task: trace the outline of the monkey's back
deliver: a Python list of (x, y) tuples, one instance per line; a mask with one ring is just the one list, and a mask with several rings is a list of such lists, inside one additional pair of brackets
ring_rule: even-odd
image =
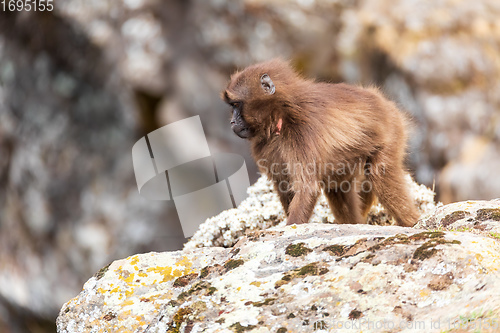
[(315, 141), (315, 145), (318, 149), (327, 151), (331, 154), (340, 153), (347, 159), (355, 159), (361, 155), (368, 155), (375, 151), (383, 149), (399, 151), (405, 147), (406, 140), (405, 121), (404, 115), (398, 110), (394, 103), (385, 98), (375, 87), (365, 88), (344, 84), (314, 83), (309, 94), (304, 90), (302, 96), (298, 95), (297, 102), (300, 110), (306, 110), (310, 113), (307, 117), (309, 123), (313, 124), (312, 133), (304, 137)]

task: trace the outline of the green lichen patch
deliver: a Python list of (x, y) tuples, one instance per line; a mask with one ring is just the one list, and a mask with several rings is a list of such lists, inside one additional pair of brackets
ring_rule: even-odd
[(111, 264), (111, 263), (107, 265), (100, 269), (94, 276), (97, 280), (101, 279), (106, 273), (108, 271), (109, 267)]
[(409, 238), (406, 234), (395, 234), (397, 235), (386, 238), (382, 243), (385, 245), (400, 244), (406, 244), (410, 243)]
[(176, 307), (180, 305), (180, 303), (178, 303), (178, 302), (174, 300), (171, 300), (166, 304), (173, 307)]
[(451, 231), (458, 232), (471, 232), (475, 229), (471, 227), (462, 226), (462, 227), (454, 229), (449, 230)]
[(440, 231), (427, 231), (421, 233), (415, 234), (409, 237), (409, 239), (414, 240), (423, 240), (439, 238), (443, 238), (444, 236), (444, 232)]
[(239, 333), (252, 330), (253, 329), (257, 327), (254, 325), (243, 326), (238, 322), (230, 326), (230, 327), (234, 332)]
[(340, 261), (343, 259), (355, 256), (361, 253), (368, 251), (375, 251), (380, 249), (386, 245), (381, 244), (385, 237), (376, 237), (371, 239), (363, 238), (359, 239), (352, 245), (337, 245), (327, 246), (322, 250), (331, 252), (333, 255), (337, 255), (336, 261)]
[(457, 240), (449, 241), (444, 240), (446, 239), (440, 238), (435, 238), (426, 242), (422, 245), (416, 249), (413, 255), (413, 259), (418, 260), (424, 260), (429, 258), (435, 255), (438, 251), (439, 250), (435, 247), (439, 245), (450, 244), (461, 244), (461, 242)]
[(240, 259), (236, 260), (231, 259), (225, 262), (227, 263), (223, 264), (227, 271), (234, 269), (240, 266), (244, 263), (244, 261)]
[(315, 262), (304, 266), (298, 270), (297, 275), (299, 276), (318, 275), (322, 275), (327, 273), (328, 269), (324, 267), (321, 267), (318, 262)]
[(201, 301), (197, 301), (190, 306), (181, 308), (179, 308), (172, 318), (172, 320), (167, 324), (168, 328), (166, 332), (175, 333), (180, 333), (182, 325), (185, 324), (185, 328), (181, 332), (190, 332), (192, 329), (196, 321), (199, 321), (199, 317), (201, 313), (207, 310), (206, 302)]
[(277, 289), (286, 284), (290, 282), (282, 279), (280, 280), (278, 280), (275, 284), (275, 289)]
[(210, 272), (209, 267), (210, 266), (206, 266), (202, 268), (199, 275), (199, 278), (204, 278), (208, 276)]
[[(462, 327), (466, 325), (463, 324), (472, 323), (471, 326), (472, 326), (480, 320), (481, 320), (488, 326), (491, 328), (495, 327), (496, 329), (498, 326), (498, 312), (496, 315), (494, 310), (485, 310), (481, 309), (477, 311), (473, 311), (465, 315), (459, 315), (457, 319), (452, 324), (458, 323), (462, 323)], [(478, 330), (473, 332), (479, 332)], [(488, 332), (492, 332), (489, 329)]]
[(494, 238), (498, 240), (500, 240), (500, 233), (490, 232), (490, 233), (489, 235)]
[(202, 312), (207, 310), (207, 303), (203, 301), (197, 301), (192, 305), (192, 309), (194, 314), (198, 314)]
[(334, 244), (336, 245), (331, 245), (324, 248), (323, 251), (328, 251), (334, 255), (335, 256), (339, 256), (339, 257), (344, 255), (350, 247), (351, 246), (343, 245), (338, 245)]
[[(258, 241), (262, 238), (275, 239), (283, 235), (284, 231), (264, 230), (258, 230), (260, 231), (249, 232), (246, 236), (248, 240), (253, 242)], [(276, 220), (278, 224), (281, 221), (277, 220)]]
[(198, 274), (194, 273), (190, 274), (188, 274), (184, 276), (178, 278), (174, 281), (173, 286), (176, 287), (183, 287), (188, 285), (191, 281), (197, 277), (198, 277)]
[(311, 249), (306, 247), (304, 243), (299, 243), (297, 244), (291, 244), (286, 247), (285, 253), (293, 257), (299, 257), (309, 253), (313, 251)]
[(212, 286), (209, 282), (203, 281), (199, 281), (201, 282), (197, 282), (187, 293), (190, 295), (191, 295), (200, 291), (202, 291), (206, 292), (206, 294), (210, 293), (213, 294), (213, 292), (217, 289), (213, 287)]
[(201, 279), (205, 278), (209, 275), (213, 273), (220, 274), (224, 272), (226, 270), (220, 264), (216, 264), (212, 266), (206, 266), (201, 269), (199, 274), (199, 278)]
[(178, 295), (177, 299), (180, 301), (183, 301), (190, 295), (186, 292), (182, 292)]
[(405, 234), (397, 234), (393, 236), (385, 238), (380, 237), (373, 239), (360, 239), (353, 246), (337, 245), (327, 246), (322, 250), (333, 252), (331, 253), (340, 257), (335, 260), (339, 261), (345, 258), (357, 255), (364, 252), (368, 252), (361, 260), (361, 262), (377, 265), (379, 262), (374, 260), (377, 252), (386, 248), (396, 245), (410, 245), (416, 242), (423, 241), (427, 241), (427, 242), (418, 247), (414, 254), (414, 259), (426, 259), (437, 253), (436, 245), (441, 244), (457, 244), (458, 241), (448, 241), (444, 240), (445, 233), (441, 231), (426, 231), (409, 236)]
[(185, 301), (189, 298), (194, 294), (198, 294), (202, 295), (207, 296), (213, 295), (217, 290), (216, 288), (212, 286), (209, 282), (204, 281), (200, 281), (196, 283), (187, 291), (182, 292), (178, 295), (177, 300), (181, 301)]
[(285, 274), (282, 278), (275, 283), (275, 288), (278, 288), (285, 284), (289, 283), (292, 279), (293, 278), (291, 274)]
[(233, 256), (237, 255), (240, 251), (242, 249), (238, 248), (234, 248), (230, 251), (230, 255)]
[(476, 216), (476, 220), (482, 221), (489, 220), (500, 221), (500, 208), (490, 208), (488, 209), (481, 209), (477, 210)]
[(275, 303), (276, 299), (277, 298), (270, 298), (266, 299), (262, 302), (252, 302), (252, 305), (258, 307), (266, 306), (269, 305), (273, 305)]
[(172, 319), (172, 321), (167, 324), (168, 326), (167, 332), (175, 333), (179, 333), (180, 332), (180, 328), (183, 323), (187, 321), (192, 312), (192, 310), (188, 307), (184, 307), (186, 308), (180, 308), (174, 315)]
[(411, 243), (408, 236), (404, 234), (397, 234), (397, 235), (389, 237), (386, 238), (377, 244), (374, 245), (368, 248), (368, 252), (369, 251), (373, 252), (378, 251), (386, 247), (398, 244), (407, 244)]
[(459, 220), (463, 219), (468, 216), (467, 212), (463, 211), (456, 211), (454, 212), (449, 214), (442, 219), (441, 220), (441, 225), (444, 227), (446, 227), (455, 222)]
[(276, 289), (290, 282), (294, 278), (298, 277), (311, 276), (317, 276), (325, 274), (329, 271), (326, 267), (322, 266), (318, 261), (313, 263), (309, 264), (300, 268), (290, 271), (286, 274), (279, 280), (275, 284), (275, 289)]

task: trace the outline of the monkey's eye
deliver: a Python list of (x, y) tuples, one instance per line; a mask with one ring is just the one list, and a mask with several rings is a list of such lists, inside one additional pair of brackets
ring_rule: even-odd
[(238, 109), (240, 108), (242, 103), (240, 102), (233, 102), (229, 104), (231, 105), (230, 106), (234, 108), (238, 108)]

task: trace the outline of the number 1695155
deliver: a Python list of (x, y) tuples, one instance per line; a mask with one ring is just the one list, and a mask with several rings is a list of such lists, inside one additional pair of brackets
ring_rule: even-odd
[(53, 11), (54, 7), (53, 4), (53, 0), (0, 0), (0, 8), (4, 11)]

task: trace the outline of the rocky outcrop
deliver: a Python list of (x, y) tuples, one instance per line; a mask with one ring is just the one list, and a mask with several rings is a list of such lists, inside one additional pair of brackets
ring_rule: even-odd
[(276, 332), (327, 331), (350, 332), (353, 327), (364, 332), (411, 332), (472, 331), (472, 325), (482, 325), (481, 332), (494, 332), (499, 326), (500, 300), (495, 294), (500, 287), (500, 243), (498, 239), (462, 232), (427, 231), (393, 226), (343, 225), (311, 223), (297, 226), (282, 226), (248, 234), (231, 248), (209, 247), (166, 253), (146, 253), (116, 261), (101, 270), (86, 283), (81, 294), (64, 305), (57, 320), (58, 332), (212, 332), (233, 331)]
[(500, 238), (500, 199), (488, 201), (468, 201), (455, 203), (444, 206), (440, 206), (429, 214), (421, 219), (414, 227), (419, 228), (454, 231), (464, 231), (493, 237)]
[[(0, 12), (0, 331), (15, 332), (48, 325), (48, 333), (61, 303), (76, 293), (87, 277), (108, 261), (140, 252), (180, 249), (184, 240), (173, 205), (145, 200), (138, 195), (129, 154), (137, 138), (167, 123), (200, 114), (212, 151), (238, 152), (245, 156), (252, 182), (258, 178), (245, 141), (236, 139), (228, 127), (226, 107), (218, 96), (233, 69), (277, 56), (290, 58), (302, 73), (327, 81), (376, 84), (412, 116), (414, 125), (408, 159), (419, 183), (435, 184), (440, 200), (446, 203), (474, 198), (488, 200), (500, 196), (500, 116), (500, 39), (499, 2), (495, 0), (458, 1), (440, 0), (428, 5), (406, 0), (353, 1), (211, 0), (176, 1), (172, 0), (106, 0), (94, 1), (68, 0), (55, 3), (53, 12)], [(270, 226), (283, 220), (273, 200), (265, 205), (269, 216), (255, 218), (255, 212), (230, 211), (206, 224), (206, 234), (192, 240), (187, 247), (233, 244), (248, 231)], [(329, 215), (314, 214), (317, 218), (332, 222)]]
[[(286, 218), (278, 196), (273, 189), (273, 183), (263, 174), (257, 182), (247, 189), (248, 197), (236, 208), (227, 210), (216, 216), (206, 220), (184, 246), (185, 249), (192, 249), (197, 247), (214, 246), (231, 247), (247, 233), (278, 225), (285, 226)], [(421, 214), (427, 213), (442, 205), (434, 201), (435, 193), (424, 185), (419, 185), (408, 175), (406, 179), (408, 187), (412, 193), (416, 206)], [(335, 219), (330, 209), (325, 196), (321, 194), (309, 222), (316, 223), (335, 223)], [(394, 220), (390, 217), (382, 205), (378, 203), (372, 207), (368, 215), (368, 223), (376, 225), (390, 225), (395, 224)]]

